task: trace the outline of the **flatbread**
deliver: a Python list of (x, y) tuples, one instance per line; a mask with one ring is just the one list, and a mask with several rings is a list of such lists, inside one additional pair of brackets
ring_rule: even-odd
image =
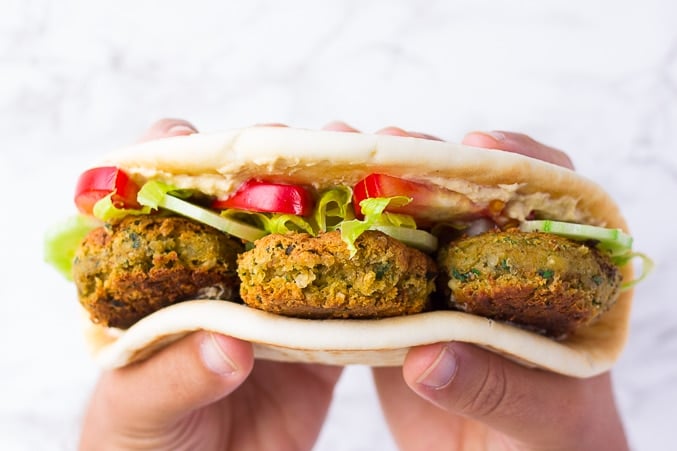
[[(244, 181), (252, 177), (306, 184), (321, 188), (341, 183), (351, 185), (370, 173), (380, 172), (446, 187), (462, 194), (476, 204), (495, 199), (505, 203), (508, 215), (521, 220), (534, 208), (555, 219), (628, 229), (619, 208), (606, 192), (595, 183), (570, 170), (517, 154), (416, 138), (269, 127), (255, 127), (215, 133), (204, 133), (151, 141), (121, 149), (109, 155), (102, 163), (119, 166), (140, 183), (151, 178), (161, 179), (182, 188), (198, 188), (211, 195), (228, 195)], [(563, 341), (556, 341), (516, 327), (461, 312), (441, 311), (377, 320), (312, 320), (282, 317), (230, 302), (202, 300), (179, 303), (152, 314), (125, 331), (103, 327), (87, 322), (87, 338), (99, 363), (106, 368), (119, 367), (144, 358), (175, 340), (195, 330), (210, 330), (254, 342), (256, 356), (272, 360), (380, 366), (401, 365), (408, 349), (413, 346), (451, 340), (474, 343), (500, 353), (524, 364), (578, 377), (589, 377), (609, 369), (619, 357), (627, 338), (632, 292), (628, 290), (622, 293), (615, 305), (596, 322)], [(625, 281), (633, 279), (631, 264), (622, 268)]]

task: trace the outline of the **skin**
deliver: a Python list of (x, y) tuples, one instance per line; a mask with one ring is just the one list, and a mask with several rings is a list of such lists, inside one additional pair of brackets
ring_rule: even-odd
[[(85, 415), (80, 444), (81, 449), (237, 449), (311, 450), (324, 421), (341, 368), (328, 366), (254, 361), (251, 344), (233, 338), (206, 332), (196, 332), (180, 340), (143, 362), (103, 373), (93, 392)], [(384, 414), (397, 445), (403, 450), (451, 449), (456, 450), (570, 450), (629, 449), (614, 400), (610, 375), (606, 373), (589, 379), (575, 379), (521, 366), (497, 355), (464, 343), (439, 343), (411, 349), (402, 368), (376, 368), (373, 374)], [(465, 144), (520, 153), (572, 168), (571, 160), (562, 152), (545, 146), (524, 135), (505, 132), (473, 132), (464, 137)], [(143, 136), (143, 140), (194, 133), (196, 129), (186, 121), (166, 119), (157, 123)], [(388, 127), (378, 133), (439, 139), (426, 134)], [(346, 124), (334, 121), (324, 129), (348, 132), (359, 132)]]
[[(226, 449), (243, 450), (310, 450), (316, 441), (328, 409), (334, 387), (343, 368), (329, 366), (258, 361), (254, 364), (252, 345), (241, 340), (206, 332), (196, 332), (173, 344), (146, 361), (102, 374), (95, 388), (85, 415), (80, 444), (81, 450), (222, 450)], [(195, 128), (187, 121), (164, 119), (156, 123), (143, 135), (142, 140), (195, 133)]]
[[(403, 450), (447, 449), (452, 450), (598, 450), (602, 449), (627, 450), (628, 444), (614, 399), (611, 378), (608, 372), (589, 379), (576, 379), (536, 369), (530, 369), (472, 345), (458, 342), (434, 344), (415, 348), (408, 353), (402, 368), (374, 368), (373, 374), (384, 415), (399, 448)], [(472, 132), (464, 137), (463, 144), (518, 153), (573, 169), (573, 164), (565, 153), (539, 143), (525, 135), (506, 132)], [(390, 127), (379, 132), (401, 136), (427, 136)]]

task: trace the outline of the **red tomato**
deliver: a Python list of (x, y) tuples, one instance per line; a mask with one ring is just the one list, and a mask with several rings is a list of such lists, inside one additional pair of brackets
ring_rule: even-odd
[(307, 216), (312, 213), (314, 205), (312, 196), (304, 187), (297, 185), (273, 183), (251, 179), (244, 183), (234, 194), (227, 198), (214, 200), (212, 207), (216, 209), (222, 209), (231, 208), (259, 212), (286, 213), (301, 216)]
[(112, 193), (112, 201), (115, 206), (119, 208), (139, 208), (136, 198), (139, 188), (137, 184), (130, 179), (126, 173), (115, 167), (97, 167), (88, 170), (81, 174), (78, 180), (75, 192), (74, 201), (79, 211), (85, 214), (92, 214), (93, 208), (97, 201)]
[(356, 213), (361, 218), (362, 214), (359, 203), (366, 198), (404, 196), (411, 198), (411, 202), (405, 206), (388, 208), (387, 211), (408, 214), (412, 216), (422, 224), (435, 222), (452, 218), (470, 217), (478, 215), (482, 210), (465, 196), (459, 193), (425, 184), (383, 174), (374, 173), (367, 176), (355, 185), (353, 191), (353, 200)]

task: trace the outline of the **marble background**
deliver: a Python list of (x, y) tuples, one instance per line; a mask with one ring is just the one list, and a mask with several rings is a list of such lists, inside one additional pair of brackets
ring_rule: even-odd
[[(69, 450), (76, 446), (80, 414), (97, 372), (88, 357), (80, 336), (74, 288), (42, 262), (42, 236), (49, 225), (75, 212), (70, 200), (75, 178), (100, 153), (133, 140), (155, 119), (168, 116), (188, 118), (204, 131), (274, 121), (312, 129), (339, 118), (367, 132), (390, 124), (431, 133), (453, 141), (469, 130), (507, 129), (521, 131), (569, 152), (580, 172), (604, 185), (623, 206), (639, 249), (652, 256), (658, 267), (637, 290), (630, 341), (614, 372), (617, 397), (635, 450), (673, 450), (677, 399), (677, 304), (674, 293), (677, 207), (677, 2), (666, 0), (573, 2), (569, 0), (504, 2), (483, 0), (411, 1), (158, 1), (0, 0), (0, 450)], [(317, 444), (316, 450), (387, 450), (395, 448), (380, 416), (367, 368), (349, 368), (339, 385), (328, 423)]]

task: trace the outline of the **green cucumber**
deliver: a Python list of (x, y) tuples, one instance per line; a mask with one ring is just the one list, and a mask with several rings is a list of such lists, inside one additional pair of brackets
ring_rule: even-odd
[(531, 220), (520, 223), (520, 230), (527, 232), (542, 232), (554, 234), (576, 240), (586, 241), (587, 240), (593, 240), (599, 242), (598, 247), (609, 252), (613, 256), (625, 254), (632, 249), (633, 238), (629, 235), (621, 230), (616, 228), (607, 228), (596, 226), (572, 223), (550, 220)]

